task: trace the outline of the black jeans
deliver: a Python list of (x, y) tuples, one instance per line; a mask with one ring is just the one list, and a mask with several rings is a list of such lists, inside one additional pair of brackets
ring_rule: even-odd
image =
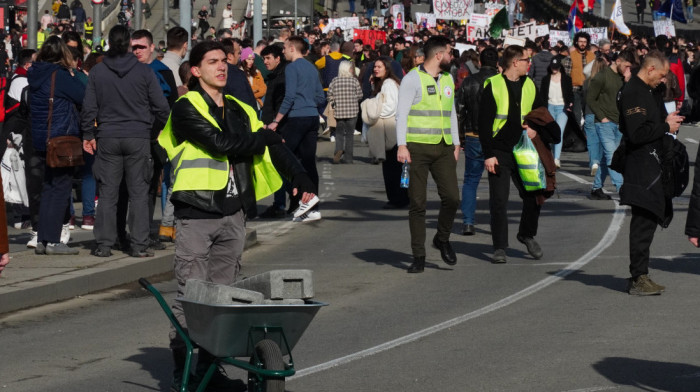
[(72, 180), (75, 169), (74, 167), (60, 168), (55, 168), (47, 167), (45, 156), (40, 156), (39, 159), (41, 163), (45, 168), (43, 184), (42, 184), (40, 208), (39, 215), (39, 222), (38, 241), (44, 243), (59, 243), (63, 224), (67, 222), (70, 218), (70, 205), (72, 186)]
[(313, 116), (311, 117), (288, 117), (284, 125), (280, 130), (280, 134), (284, 138), (286, 146), (299, 158), (301, 163), (315, 186), (314, 192), (318, 195), (319, 178), (316, 166), (316, 156), (319, 122), (319, 116)]
[(648, 274), (648, 270), (650, 251), (650, 246), (652, 242), (658, 222), (658, 218), (652, 212), (641, 207), (632, 206), (631, 210), (632, 214), (630, 225), (629, 241), (630, 263), (629, 267), (632, 278)]
[(519, 229), (519, 234), (528, 237), (535, 237), (537, 233), (538, 223), (541, 207), (536, 203), (536, 192), (526, 192), (519, 174), (516, 162), (513, 153), (494, 150), (494, 154), (498, 161), (497, 174), (488, 173), (489, 187), (489, 205), (490, 209), (492, 238), (494, 249), (506, 249), (508, 245), (508, 214), (507, 209), (510, 191), (510, 184), (511, 180), (518, 191), (523, 203)]
[(386, 158), (382, 163), (382, 168), (384, 183), (388, 201), (388, 203), (399, 207), (403, 207), (409, 204), (408, 189), (400, 187), (402, 171), (402, 163), (398, 162), (397, 157), (398, 146), (394, 145), (392, 149), (386, 151)]

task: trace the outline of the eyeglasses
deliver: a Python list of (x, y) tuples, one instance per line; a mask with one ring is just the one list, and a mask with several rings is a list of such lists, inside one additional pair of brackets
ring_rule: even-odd
[(132, 48), (132, 51), (141, 50), (147, 49), (147, 46), (143, 45), (134, 45), (130, 48)]

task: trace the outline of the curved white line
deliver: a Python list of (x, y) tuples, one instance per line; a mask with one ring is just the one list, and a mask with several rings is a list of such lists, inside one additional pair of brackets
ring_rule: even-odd
[(567, 265), (567, 267), (550, 276), (518, 292), (489, 305), (461, 316), (387, 342), (373, 347), (298, 371), (294, 376), (287, 378), (289, 381), (316, 373), (382, 352), (436, 333), (507, 306), (531, 295), (545, 288), (575, 272), (595, 258), (615, 242), (625, 216), (625, 209), (616, 201), (612, 219), (606, 232), (598, 244), (577, 260)]

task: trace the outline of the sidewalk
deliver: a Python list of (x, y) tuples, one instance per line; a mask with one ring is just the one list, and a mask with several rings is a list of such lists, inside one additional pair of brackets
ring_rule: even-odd
[[(120, 251), (113, 251), (113, 256), (106, 258), (99, 258), (89, 254), (94, 245), (94, 239), (91, 231), (82, 230), (77, 227), (70, 233), (75, 239), (70, 241), (70, 246), (80, 248), (80, 254), (76, 256), (57, 256), (35, 255), (34, 250), (24, 247), (29, 238), (28, 231), (9, 228), (11, 246), (10, 263), (0, 276), (0, 314), (25, 308), (47, 304), (137, 281), (141, 277), (148, 277), (173, 271), (172, 260), (174, 253), (174, 245), (170, 242), (165, 250), (155, 251), (155, 256), (147, 258), (133, 258)], [(257, 243), (256, 221), (248, 223), (246, 238), (246, 250)]]

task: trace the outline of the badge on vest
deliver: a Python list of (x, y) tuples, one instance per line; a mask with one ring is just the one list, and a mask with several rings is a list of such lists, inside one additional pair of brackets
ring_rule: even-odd
[(429, 95), (435, 95), (437, 93), (436, 88), (437, 87), (433, 85), (431, 86), (427, 86), (427, 91)]
[(453, 91), (450, 86), (446, 86), (444, 89), (444, 94), (447, 98), (451, 98), (452, 97)]

